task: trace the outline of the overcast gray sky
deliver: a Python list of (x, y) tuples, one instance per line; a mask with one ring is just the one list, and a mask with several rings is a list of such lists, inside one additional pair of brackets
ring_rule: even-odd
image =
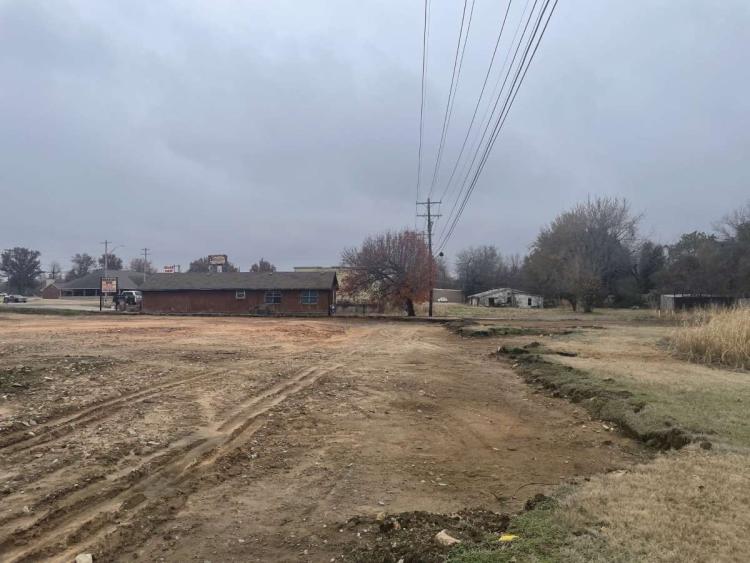
[[(211, 253), (225, 253), (244, 270), (262, 255), (284, 269), (297, 265), (337, 263), (342, 247), (358, 244), (368, 233), (413, 225), (420, 97), (422, 6), (421, 0), (233, 1), (14, 1), (0, 0), (0, 247), (27, 246), (41, 250), (45, 268), (53, 258), (69, 268), (69, 257), (76, 252), (101, 253), (104, 238), (124, 246), (115, 252), (128, 260), (144, 246), (152, 248), (156, 267)], [(688, 230), (703, 229), (750, 197), (747, 155), (750, 142), (747, 55), (750, 50), (750, 3), (744, 0), (701, 1), (562, 0), (483, 175), (447, 249), (449, 257), (466, 245), (496, 244), (505, 252), (524, 252), (542, 224), (589, 194), (626, 196), (643, 215), (643, 231), (663, 243)], [(433, 167), (462, 5), (458, 0), (433, 0), (425, 123), (425, 163)], [(478, 0), (445, 154), (448, 164), (455, 159), (478, 95), (505, 1)]]

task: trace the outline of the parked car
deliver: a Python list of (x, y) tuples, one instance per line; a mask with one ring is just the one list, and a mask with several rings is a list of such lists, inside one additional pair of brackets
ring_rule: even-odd
[(26, 303), (28, 298), (24, 297), (26, 296), (9, 294), (10, 295), (5, 295), (3, 299), (3, 303)]
[(126, 290), (121, 292), (121, 297), (123, 297), (126, 303), (131, 304), (139, 304), (142, 300), (142, 293), (137, 290)]

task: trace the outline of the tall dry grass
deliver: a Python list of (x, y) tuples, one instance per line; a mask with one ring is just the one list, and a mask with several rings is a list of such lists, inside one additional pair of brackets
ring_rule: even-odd
[(681, 327), (671, 335), (671, 345), (673, 350), (686, 355), (693, 361), (708, 363), (718, 363), (737, 368), (750, 369), (750, 308), (715, 309), (704, 309), (695, 311), (685, 316)]

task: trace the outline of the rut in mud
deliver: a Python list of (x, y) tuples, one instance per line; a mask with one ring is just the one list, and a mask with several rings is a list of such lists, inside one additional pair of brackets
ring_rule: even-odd
[[(373, 517), (376, 513), (424, 511), (449, 514), (470, 506), (496, 512), (515, 510), (544, 486), (525, 487), (523, 497), (514, 498), (514, 491), (528, 482), (557, 483), (626, 465), (643, 454), (626, 440), (597, 432), (582, 409), (534, 393), (508, 370), (487, 358), (493, 342), (462, 339), (439, 326), (359, 321), (129, 318), (76, 318), (0, 315), (0, 370), (22, 366), (20, 381), (0, 402), (0, 551), (6, 561), (71, 560), (80, 552), (91, 552), (99, 560), (130, 560), (136, 554), (168, 560), (297, 560), (328, 561), (354, 553), (367, 534), (339, 524), (355, 517)], [(22, 380), (29, 367), (36, 377)]]

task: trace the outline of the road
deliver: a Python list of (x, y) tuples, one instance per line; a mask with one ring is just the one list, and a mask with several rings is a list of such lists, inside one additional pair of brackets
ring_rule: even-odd
[(81, 552), (93, 553), (96, 561), (130, 561), (135, 556), (172, 561), (338, 561), (362, 539), (341, 526), (353, 516), (419, 510), (447, 514), (465, 507), (483, 507), (496, 511), (517, 511), (528, 497), (567, 480), (630, 465), (643, 454), (628, 440), (604, 432), (574, 405), (536, 393), (490, 355), (498, 339), (462, 339), (438, 325), (356, 320), (74, 317), (0, 314), (0, 550), (4, 561), (71, 560)]

